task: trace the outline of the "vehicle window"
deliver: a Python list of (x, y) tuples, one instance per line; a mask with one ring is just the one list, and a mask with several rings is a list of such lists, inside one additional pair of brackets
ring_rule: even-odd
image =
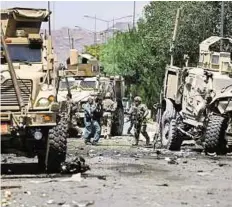
[(96, 81), (86, 81), (84, 80), (80, 82), (80, 86), (83, 88), (91, 88), (95, 89), (96, 87)]
[(34, 62), (41, 62), (41, 49), (33, 49), (29, 48), (29, 45), (20, 45), (8, 44), (8, 49), (10, 57), (13, 62), (21, 61)]
[[(64, 81), (60, 81), (59, 86), (60, 89), (66, 90), (67, 88), (66, 82)], [(71, 88), (75, 85), (75, 81), (69, 81), (69, 87)]]

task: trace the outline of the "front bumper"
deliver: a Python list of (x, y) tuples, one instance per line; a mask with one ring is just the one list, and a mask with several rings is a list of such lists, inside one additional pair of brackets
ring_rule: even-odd
[(35, 112), (26, 112), (28, 113), (24, 116), (22, 116), (21, 112), (1, 112), (0, 116), (1, 124), (1, 135), (8, 134), (10, 134), (12, 130), (17, 128), (20, 127), (24, 127), (22, 128), (29, 127), (34, 127), (51, 126), (51, 127), (56, 125), (57, 120), (56, 119), (57, 116), (56, 113), (49, 111), (43, 111), (37, 112), (39, 111)]

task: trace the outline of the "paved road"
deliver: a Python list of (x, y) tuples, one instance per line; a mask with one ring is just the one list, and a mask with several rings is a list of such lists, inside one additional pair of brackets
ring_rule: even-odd
[[(80, 180), (77, 174), (70, 178), (71, 175), (51, 175), (40, 174), (37, 170), (36, 159), (27, 159), (10, 155), (2, 157), (2, 161), (6, 162), (2, 166), (2, 178), (1, 182), (2, 188), (1, 193), (3, 198), (10, 194), (7, 203), (14, 207), (30, 207), (57, 206), (70, 207), (85, 206), (108, 207), (142, 207), (177, 207), (181, 206), (206, 207), (230, 207), (232, 203), (232, 156), (214, 157), (208, 157), (198, 152), (187, 149), (175, 153), (163, 150), (157, 151), (151, 148), (144, 148), (144, 141), (141, 137), (140, 146), (136, 148), (130, 147), (134, 137), (124, 136), (121, 137), (114, 137), (110, 140), (106, 140), (102, 139), (99, 146), (85, 146), (82, 139), (69, 139), (68, 144), (68, 159), (72, 159), (76, 153), (85, 157), (86, 161), (90, 166), (91, 170), (85, 173)], [(152, 126), (148, 131), (152, 132)], [(67, 178), (72, 179), (67, 182)]]

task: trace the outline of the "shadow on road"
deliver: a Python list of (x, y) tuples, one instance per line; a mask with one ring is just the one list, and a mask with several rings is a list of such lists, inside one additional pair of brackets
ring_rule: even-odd
[(1, 174), (4, 175), (18, 175), (35, 174), (41, 174), (44, 172), (40, 169), (39, 168), (37, 163), (4, 163), (6, 164), (1, 164)]

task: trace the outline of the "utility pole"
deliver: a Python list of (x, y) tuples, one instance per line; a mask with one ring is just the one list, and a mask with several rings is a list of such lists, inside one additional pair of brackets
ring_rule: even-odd
[(70, 29), (68, 29), (68, 34), (69, 44), (70, 50), (72, 47), (71, 42)]
[[(95, 16), (84, 15), (84, 17), (92, 19), (96, 20), (95, 21), (95, 26), (96, 24), (97, 19), (98, 20), (104, 22), (108, 23), (107, 24), (107, 31), (106, 29), (107, 35), (107, 40), (109, 37), (109, 31), (110, 27), (109, 27), (111, 22), (113, 21), (122, 19), (131, 17), (134, 15), (129, 15), (114, 19), (116, 18), (112, 19), (114, 20), (110, 19), (112, 20), (107, 20), (99, 18), (95, 15)], [(114, 23), (113, 24), (114, 26)]]
[[(221, 4), (221, 23), (220, 28), (221, 26), (220, 31), (220, 36), (223, 37), (224, 37), (224, 1), (222, 1)], [(223, 40), (221, 40), (220, 43), (220, 51), (224, 50), (223, 49)]]
[(71, 49), (74, 49), (74, 38), (72, 36), (71, 41), (71, 47), (72, 45)]
[(134, 1), (133, 4), (133, 29), (135, 29), (135, 13), (136, 1)]
[(179, 22), (180, 12), (181, 8), (178, 8), (176, 15), (175, 26), (174, 28), (172, 40), (170, 50), (171, 56), (170, 65), (173, 66), (173, 61), (174, 63), (173, 56), (173, 52), (175, 44), (177, 32), (177, 30)]
[(94, 28), (95, 26), (94, 31), (94, 43), (96, 46), (97, 42), (97, 38), (96, 27), (96, 23), (97, 19), (96, 18), (97, 18), (95, 13), (95, 25)]
[[(49, 31), (49, 35), (51, 35), (51, 27), (50, 14), (49, 16), (48, 19), (49, 17), (48, 23), (48, 25), (49, 29), (48, 27)], [(48, 1), (48, 11), (50, 12), (51, 11), (50, 8), (50, 1)]]

